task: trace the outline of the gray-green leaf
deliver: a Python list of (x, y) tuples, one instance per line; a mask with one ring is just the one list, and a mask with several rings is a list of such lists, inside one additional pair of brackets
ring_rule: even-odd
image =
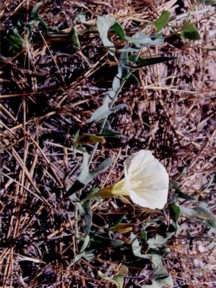
[(130, 43), (134, 43), (136, 47), (140, 48), (149, 46), (154, 45), (160, 45), (162, 44), (164, 40), (161, 35), (155, 35), (157, 34), (151, 35), (146, 35), (142, 32), (138, 32), (132, 37), (126, 37), (127, 41)]
[(180, 209), (182, 214), (184, 214), (188, 216), (198, 218), (202, 220), (208, 224), (210, 226), (215, 229), (216, 229), (216, 218), (214, 214), (208, 209), (206, 204), (205, 203), (201, 203), (200, 206), (192, 208), (188, 208), (184, 206), (180, 205), (179, 206)]
[(99, 32), (101, 40), (102, 40), (104, 46), (109, 49), (110, 54), (114, 56), (115, 50), (114, 44), (108, 39), (108, 33), (110, 28), (116, 23), (116, 19), (113, 17), (108, 15), (104, 15), (102, 16), (98, 16), (97, 19), (97, 28)]
[(154, 271), (152, 279), (152, 284), (148, 285), (144, 285), (140, 287), (142, 288), (164, 288), (172, 288), (174, 285), (172, 277), (169, 275), (167, 270), (163, 264), (160, 256), (156, 255), (152, 255), (151, 260), (154, 266)]

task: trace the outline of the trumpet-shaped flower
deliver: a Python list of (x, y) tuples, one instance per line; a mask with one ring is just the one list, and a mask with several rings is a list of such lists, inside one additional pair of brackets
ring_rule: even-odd
[(134, 203), (139, 205), (143, 207), (154, 209), (162, 209), (167, 202), (169, 181), (169, 177), (167, 172), (164, 166), (152, 155), (151, 151), (147, 150), (140, 150), (140, 151), (130, 156), (124, 163), (124, 178), (120, 181), (112, 186), (109, 186), (101, 189), (96, 195), (103, 197), (107, 197), (115, 195), (122, 195), (129, 196)]

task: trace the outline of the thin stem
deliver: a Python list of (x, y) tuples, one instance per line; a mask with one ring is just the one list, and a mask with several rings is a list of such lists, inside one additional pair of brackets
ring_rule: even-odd
[[(126, 82), (130, 76), (136, 69), (132, 69), (132, 67), (130, 70), (125, 77), (124, 77), (122, 82), (118, 90), (112, 100), (111, 104), (110, 105), (110, 109), (113, 106), (119, 94), (124, 86)], [(99, 143), (97, 142), (94, 146), (92, 153), (89, 159), (88, 166), (89, 168), (91, 164), (97, 150)], [(99, 132), (100, 134), (102, 133), (107, 122), (107, 120), (109, 116), (107, 116), (103, 121), (100, 128)], [(137, 55), (135, 62), (136, 62), (140, 55), (141, 51), (141, 49)]]

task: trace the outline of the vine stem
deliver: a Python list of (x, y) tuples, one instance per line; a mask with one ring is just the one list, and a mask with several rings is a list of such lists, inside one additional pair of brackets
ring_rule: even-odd
[[(126, 82), (130, 76), (136, 69), (134, 69), (130, 67), (130, 70), (123, 79), (123, 80), (120, 86), (112, 100), (110, 105), (110, 109), (113, 106), (119, 94), (124, 86)], [(97, 150), (99, 143), (95, 143), (93, 150), (89, 159), (88, 166), (89, 168), (91, 164)], [(109, 115), (103, 120), (103, 121), (100, 128), (99, 133), (101, 134), (103, 131), (108, 119)], [(134, 62), (136, 63), (140, 55), (141, 51), (142, 50), (140, 50), (136, 57), (136, 60)]]

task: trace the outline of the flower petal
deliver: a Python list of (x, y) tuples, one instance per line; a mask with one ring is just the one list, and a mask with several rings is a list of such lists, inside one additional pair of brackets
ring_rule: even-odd
[(131, 199), (134, 203), (139, 205), (145, 207), (153, 209), (162, 209), (167, 202), (169, 181), (169, 177), (163, 165), (152, 155), (151, 151), (147, 150), (141, 150), (130, 157), (124, 162), (125, 168), (125, 184), (128, 191)]

